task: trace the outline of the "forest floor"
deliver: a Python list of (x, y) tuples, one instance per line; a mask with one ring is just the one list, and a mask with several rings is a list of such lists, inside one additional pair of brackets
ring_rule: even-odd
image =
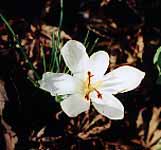
[[(0, 150), (69, 150), (141, 150), (161, 150), (161, 86), (159, 82), (157, 84), (158, 75), (158, 71), (153, 61), (154, 56), (158, 48), (161, 44), (161, 26), (160, 17), (158, 12), (161, 7), (161, 2), (157, 0), (153, 2), (141, 0), (142, 1), (132, 0), (123, 1), (119, 0), (103, 0), (97, 1), (95, 0), (71, 1), (71, 6), (69, 7), (68, 1), (64, 0), (63, 11), (63, 16), (60, 35), (59, 37), (60, 17), (61, 12), (59, 0), (33, 1), (22, 2), (18, 0), (11, 2), (6, 1), (0, 8), (1, 17), (0, 24), (0, 114), (1, 118), (0, 129)], [(50, 94), (36, 87), (32, 81), (36, 79), (32, 70), (22, 51), (26, 54), (30, 61), (41, 78), (43, 71), (43, 58), (46, 57), (47, 70), (49, 67), (52, 51), (52, 34), (55, 35), (54, 40), (60, 40), (58, 50), (70, 39), (74, 39), (83, 42), (87, 34), (88, 36), (86, 44), (88, 53), (94, 52), (100, 50), (108, 52), (110, 59), (110, 64), (108, 72), (119, 66), (127, 64), (135, 67), (145, 72), (146, 75), (139, 87), (132, 91), (125, 93), (116, 95), (124, 105), (125, 109), (125, 116), (123, 120), (111, 120), (97, 113), (93, 107), (87, 112), (81, 114), (75, 118), (70, 118), (63, 113), (60, 106)], [(4, 16), (14, 31), (13, 34), (4, 22), (3, 18)], [(64, 68), (63, 59), (60, 65), (60, 71)], [(13, 6), (10, 10), (9, 4)], [(44, 50), (42, 55), (42, 46)]]

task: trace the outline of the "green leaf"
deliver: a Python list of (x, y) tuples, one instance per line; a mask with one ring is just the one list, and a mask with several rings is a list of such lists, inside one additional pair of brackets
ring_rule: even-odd
[(55, 101), (59, 103), (64, 100), (63, 96), (55, 96)]
[(66, 99), (72, 94), (68, 94), (64, 95), (59, 95), (55, 96), (55, 101), (59, 103), (65, 99)]
[(157, 50), (154, 56), (153, 61), (153, 62), (156, 67), (158, 71), (158, 78), (156, 82), (157, 84), (161, 85), (161, 45)]
[(161, 67), (161, 45), (157, 50), (154, 56), (153, 61), (154, 64), (159, 64)]

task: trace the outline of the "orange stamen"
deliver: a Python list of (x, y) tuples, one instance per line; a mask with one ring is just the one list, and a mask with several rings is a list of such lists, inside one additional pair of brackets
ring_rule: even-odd
[(85, 99), (90, 100), (89, 95), (89, 93), (88, 93), (85, 95)]
[(98, 98), (101, 99), (102, 99), (102, 95), (97, 89), (93, 89), (96, 91), (97, 95)]

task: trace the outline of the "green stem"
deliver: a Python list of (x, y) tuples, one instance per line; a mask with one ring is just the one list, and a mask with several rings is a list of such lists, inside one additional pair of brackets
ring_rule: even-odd
[(89, 36), (89, 30), (88, 30), (83, 43), (86, 48), (87, 41)]
[(59, 58), (57, 50), (55, 51), (55, 55), (56, 67), (56, 72), (59, 72), (60, 70)]
[(51, 67), (50, 71), (53, 72), (55, 65), (56, 62), (56, 72), (58, 72), (60, 67), (59, 64), (59, 60), (57, 52), (58, 54), (58, 50), (57, 50), (54, 36), (54, 34), (53, 32), (52, 39), (52, 56), (51, 63)]
[(89, 51), (89, 54), (91, 54), (97, 43), (99, 39), (100, 38), (96, 38), (96, 40), (95, 40), (93, 45)]
[(43, 46), (41, 45), (40, 49), (41, 48), (42, 57), (43, 65), (43, 69), (45, 73), (47, 69), (46, 68), (46, 60)]
[(34, 66), (33, 65), (30, 61), (27, 55), (24, 50), (24, 49), (21, 44), (16, 35), (12, 28), (8, 22), (2, 14), (0, 14), (0, 16), (2, 20), (5, 24), (9, 30), (13, 37), (16, 43), (19, 47), (23, 56), (25, 60), (33, 71), (37, 80), (41, 79), (40, 78), (38, 74), (35, 70)]
[(34, 81), (31, 77), (28, 76), (27, 78), (35, 87), (39, 87), (39, 86), (38, 82)]
[(87, 48), (85, 49), (88, 49), (90, 42), (87, 42), (85, 47)]
[(58, 37), (57, 44), (56, 53), (57, 51), (56, 56), (56, 62), (57, 68), (56, 72), (59, 72), (60, 70), (61, 56), (60, 55), (59, 48), (61, 35), (61, 31), (63, 19), (63, 0), (60, 0), (60, 18), (59, 22)]
[(49, 68), (49, 69), (52, 73), (54, 68), (55, 62), (55, 52), (56, 48), (55, 44), (55, 40), (54, 31), (52, 34), (52, 49), (51, 56), (51, 60)]
[(60, 68), (62, 57), (59, 51), (58, 54), (58, 60), (59, 66), (59, 70), (60, 72)]
[(16, 38), (16, 34), (15, 33), (8, 22), (2, 14), (0, 14), (0, 16), (2, 20), (5, 24), (11, 33), (14, 38), (15, 40)]
[(63, 0), (60, 0), (60, 18), (59, 23), (58, 36), (58, 40), (57, 47), (59, 48), (60, 41), (61, 31), (63, 19)]

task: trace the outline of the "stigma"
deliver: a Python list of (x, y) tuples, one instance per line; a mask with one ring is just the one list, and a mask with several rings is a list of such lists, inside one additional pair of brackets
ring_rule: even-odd
[(98, 93), (97, 94), (98, 99), (102, 99), (102, 95), (97, 89), (100, 85), (100, 83), (102, 82), (98, 81), (97, 82), (93, 84), (92, 82), (91, 84), (91, 80), (94, 75), (89, 71), (87, 73), (88, 77), (87, 75), (87, 80), (85, 82), (85, 98), (86, 100), (90, 100), (90, 93), (94, 92)]

